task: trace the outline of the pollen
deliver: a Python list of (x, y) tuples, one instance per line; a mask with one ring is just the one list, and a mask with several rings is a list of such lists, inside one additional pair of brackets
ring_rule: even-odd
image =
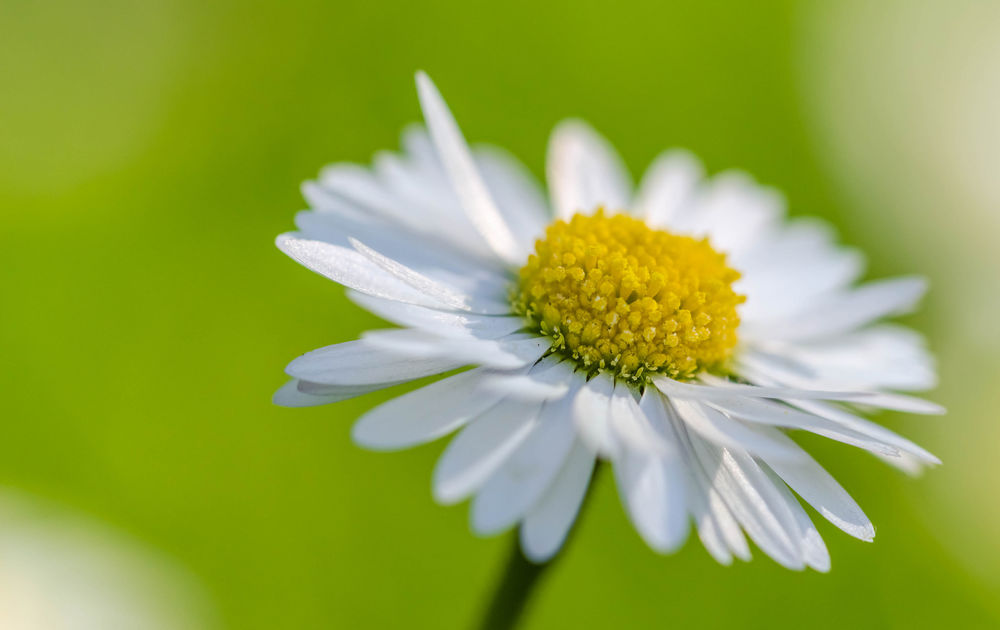
[(650, 228), (643, 221), (621, 214), (609, 215), (601, 209), (591, 216), (578, 215), (551, 223), (521, 270), (511, 298), (515, 310), (527, 318), (531, 327), (552, 340), (552, 351), (568, 356), (588, 372), (611, 371), (616, 377), (639, 383), (655, 373), (683, 380), (702, 370), (722, 366), (736, 345), (739, 318), (736, 307), (746, 299), (731, 287), (741, 275), (727, 265), (725, 256), (712, 248), (707, 239), (696, 239)]

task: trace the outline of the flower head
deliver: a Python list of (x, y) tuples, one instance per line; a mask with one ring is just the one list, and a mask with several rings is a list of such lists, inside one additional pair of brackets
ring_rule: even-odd
[(437, 464), (433, 486), (436, 499), (447, 504), (471, 497), (473, 530), (487, 535), (519, 524), (522, 549), (539, 562), (556, 554), (575, 518), (598, 459), (610, 461), (625, 509), (644, 540), (656, 551), (669, 552), (684, 543), (691, 523), (710, 554), (724, 564), (750, 555), (746, 537), (786, 568), (828, 570), (828, 553), (796, 494), (837, 527), (865, 541), (875, 536), (871, 522), (832, 477), (787, 435), (800, 429), (864, 449), (909, 472), (939, 461), (927, 451), (859, 415), (864, 407), (940, 414), (939, 406), (894, 391), (923, 390), (935, 384), (934, 366), (918, 334), (877, 321), (912, 309), (926, 288), (919, 277), (855, 284), (863, 268), (859, 254), (836, 246), (826, 225), (813, 221), (785, 221), (780, 196), (736, 172), (705, 178), (697, 161), (685, 152), (667, 152), (653, 163), (634, 195), (623, 165), (607, 142), (583, 123), (570, 120), (554, 130), (547, 160), (548, 201), (522, 166), (495, 148), (469, 149), (436, 87), (421, 73), (416, 82), (427, 125), (404, 134), (404, 153), (379, 155), (372, 169), (334, 164), (303, 188), (312, 209), (297, 215), (298, 231), (278, 237), (278, 246), (299, 263), (347, 287), (355, 303), (402, 328), (369, 332), (360, 339), (315, 350), (289, 363), (290, 382), (275, 394), (276, 403), (289, 406), (327, 404), (427, 376), (468, 368), (384, 403), (361, 417), (352, 434), (361, 446), (387, 450), (409, 447), (459, 431)]

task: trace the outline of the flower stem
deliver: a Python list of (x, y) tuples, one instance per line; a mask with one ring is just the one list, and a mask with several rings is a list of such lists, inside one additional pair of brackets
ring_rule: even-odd
[(528, 561), (520, 550), (519, 541), (515, 532), (510, 549), (506, 567), (493, 595), (492, 599), (479, 626), (480, 630), (511, 630), (516, 628), (536, 585), (552, 561), (538, 564)]
[[(534, 563), (526, 559), (521, 551), (517, 532), (514, 533), (505, 569), (496, 587), (491, 600), (478, 626), (479, 630), (512, 630), (516, 628), (540, 580), (546, 572), (563, 553), (576, 528), (575, 524), (563, 546), (563, 550), (551, 559), (543, 563)], [(596, 477), (601, 466), (599, 461), (594, 469), (583, 503), (577, 516), (577, 525), (590, 498)]]

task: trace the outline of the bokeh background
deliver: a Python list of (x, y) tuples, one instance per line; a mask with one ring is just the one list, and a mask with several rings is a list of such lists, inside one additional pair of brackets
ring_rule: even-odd
[[(941, 361), (942, 386), (931, 397), (951, 408), (945, 418), (879, 417), (940, 455), (946, 464), (915, 481), (848, 447), (811, 440), (808, 445), (858, 500), (878, 527), (875, 545), (860, 543), (817, 520), (834, 559), (830, 575), (789, 573), (758, 553), (753, 563), (721, 568), (696, 543), (667, 558), (648, 551), (627, 523), (608, 475), (603, 477), (573, 543), (550, 574), (528, 616), (527, 627), (820, 628), (1000, 628), (1000, 325), (1000, 3), (970, 0), (862, 2), (325, 2), (65, 1), (3, 0), (0, 9), (0, 533), (0, 568), (12, 566), (2, 552), (26, 548), (2, 532), (50, 531), (53, 522), (85, 520), (102, 530), (102, 544), (141, 549), (143, 567), (171, 583), (147, 589), (177, 615), (164, 628), (447, 628), (468, 626), (483, 605), (507, 552), (509, 537), (481, 540), (468, 533), (465, 506), (441, 508), (430, 500), (429, 475), (441, 444), (392, 455), (363, 452), (349, 442), (350, 421), (389, 393), (304, 411), (275, 408), (269, 402), (287, 360), (315, 347), (350, 339), (379, 323), (348, 303), (337, 286), (283, 258), (272, 242), (303, 206), (298, 184), (331, 160), (367, 162), (375, 150), (397, 147), (399, 130), (420, 117), (411, 76), (420, 67), (434, 76), (471, 141), (503, 143), (541, 175), (548, 131), (560, 117), (584, 116), (612, 139), (636, 173), (668, 145), (690, 148), (714, 171), (737, 167), (786, 192), (793, 214), (819, 215), (835, 223), (844, 241), (869, 252), (871, 278), (916, 271), (932, 278), (924, 310), (906, 321), (926, 332)], [(37, 543), (59, 579), (92, 583), (51, 544)], [(30, 587), (43, 603), (75, 588), (38, 578)], [(8, 519), (8, 498), (45, 506)], [(16, 565), (0, 577), (4, 585), (35, 578)]]

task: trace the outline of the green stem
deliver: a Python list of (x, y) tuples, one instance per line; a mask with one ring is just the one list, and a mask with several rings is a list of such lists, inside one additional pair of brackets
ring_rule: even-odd
[(482, 630), (511, 630), (516, 628), (539, 580), (553, 561), (538, 564), (528, 561), (521, 552), (518, 539), (515, 533), (505, 569), (479, 627)]
[(535, 590), (546, 572), (564, 552), (590, 498), (597, 473), (601, 466), (599, 461), (595, 468), (575, 523), (563, 545), (563, 549), (547, 562), (541, 563), (534, 563), (525, 558), (521, 550), (517, 533), (514, 533), (505, 569), (496, 587), (491, 600), (478, 626), (479, 630), (512, 630), (518, 627), (519, 622)]

